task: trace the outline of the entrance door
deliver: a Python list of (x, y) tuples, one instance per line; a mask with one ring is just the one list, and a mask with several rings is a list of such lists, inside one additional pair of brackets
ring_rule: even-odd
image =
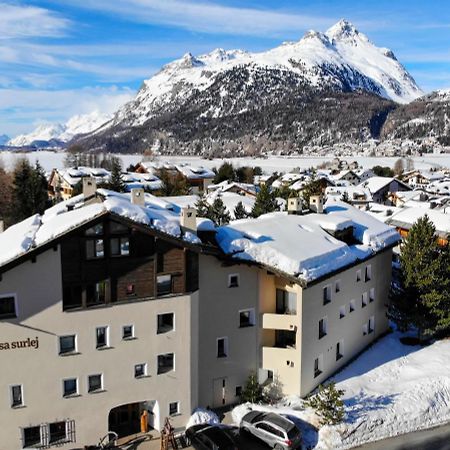
[(140, 432), (140, 403), (133, 403), (132, 404), (122, 405), (111, 410), (109, 416), (109, 431), (114, 431), (121, 437), (126, 436)]
[(226, 378), (219, 378), (213, 380), (213, 407), (215, 408), (220, 407), (226, 404), (227, 396), (227, 382)]

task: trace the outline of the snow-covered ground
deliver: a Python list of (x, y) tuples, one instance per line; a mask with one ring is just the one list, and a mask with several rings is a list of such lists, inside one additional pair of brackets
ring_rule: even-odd
[[(162, 156), (157, 159), (158, 162), (168, 162), (171, 164), (186, 164), (197, 167), (201, 166), (209, 168), (218, 167), (225, 161), (230, 161), (236, 166), (258, 166), (262, 168), (265, 173), (271, 173), (275, 171), (282, 172), (288, 172), (297, 167), (302, 168), (307, 168), (314, 167), (326, 161), (331, 161), (334, 157), (282, 157), (254, 158), (213, 159), (209, 160), (198, 157), (174, 156)], [(65, 152), (42, 151), (27, 153), (4, 151), (0, 151), (0, 160), (6, 168), (12, 168), (16, 160), (20, 157), (27, 157), (33, 164), (37, 159), (46, 171), (51, 171), (54, 167), (60, 169), (64, 167)], [(428, 170), (433, 167), (450, 167), (450, 155), (433, 155), (432, 154), (419, 157), (412, 157), (416, 169)], [(363, 168), (371, 168), (376, 165), (393, 167), (399, 157), (371, 157), (355, 156), (353, 157), (343, 157), (339, 159), (350, 161), (357, 161)], [(142, 160), (142, 154), (116, 154), (121, 158), (124, 169), (131, 164), (136, 164)]]
[(302, 400), (296, 397), (289, 397), (277, 406), (241, 405), (233, 410), (232, 416), (237, 425), (249, 407), (264, 410), (272, 410), (287, 415), (296, 422), (303, 432), (306, 448), (319, 450), (351, 448), (369, 442), (430, 427), (450, 421), (450, 340), (439, 341), (426, 347), (404, 345), (399, 341), (400, 333), (394, 332), (380, 340), (353, 362), (334, 377), (337, 387), (345, 391), (344, 400), (346, 411), (346, 418), (344, 423), (337, 426), (324, 426), (317, 431), (318, 419), (312, 410), (304, 408)]

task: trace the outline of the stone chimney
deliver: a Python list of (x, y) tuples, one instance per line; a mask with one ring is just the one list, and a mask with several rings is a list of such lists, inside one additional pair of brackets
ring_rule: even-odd
[(131, 203), (139, 206), (144, 207), (145, 205), (145, 196), (144, 189), (142, 188), (132, 188), (131, 191)]
[(289, 197), (287, 201), (287, 208), (288, 214), (302, 215), (302, 199), (299, 197)]
[(321, 195), (311, 195), (310, 198), (309, 205), (309, 209), (313, 212), (320, 214), (324, 213), (323, 212), (323, 196)]
[(82, 180), (82, 192), (85, 198), (87, 198), (95, 196), (97, 188), (96, 184), (96, 180), (92, 177), (83, 177)]
[(183, 207), (181, 210), (180, 220), (180, 224), (182, 231), (187, 231), (191, 232), (195, 234), (197, 233), (196, 212), (195, 208), (188, 205), (187, 207)]

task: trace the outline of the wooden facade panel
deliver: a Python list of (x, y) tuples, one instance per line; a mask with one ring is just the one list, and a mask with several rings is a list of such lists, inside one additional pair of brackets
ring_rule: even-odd
[(142, 263), (132, 270), (122, 274), (117, 277), (117, 290), (116, 295), (117, 301), (129, 300), (134, 298), (151, 297), (155, 296), (154, 260), (150, 260)]

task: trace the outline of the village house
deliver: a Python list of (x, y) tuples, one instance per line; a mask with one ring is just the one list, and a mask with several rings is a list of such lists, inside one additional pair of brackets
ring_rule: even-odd
[(217, 407), (237, 402), (250, 372), (256, 372), (262, 384), (278, 379), (284, 393), (305, 396), (388, 329), (386, 314), (392, 248), (399, 240), (396, 230), (345, 203), (312, 196), (309, 213), (303, 215), (299, 198), (288, 199), (288, 212), (273, 213), (216, 228), (210, 220), (197, 217), (191, 205), (174, 208), (168, 201), (134, 188), (129, 195), (96, 188), (94, 179), (84, 179), (84, 193), (50, 208), (42, 215), (34, 215), (0, 234), (0, 316), (3, 400), (0, 409), (4, 447), (10, 449), (59, 446), (67, 449), (96, 443), (109, 429), (123, 436), (137, 431), (142, 410), (150, 411), (149, 425), (159, 431), (168, 416), (176, 427), (184, 427), (194, 407)]

